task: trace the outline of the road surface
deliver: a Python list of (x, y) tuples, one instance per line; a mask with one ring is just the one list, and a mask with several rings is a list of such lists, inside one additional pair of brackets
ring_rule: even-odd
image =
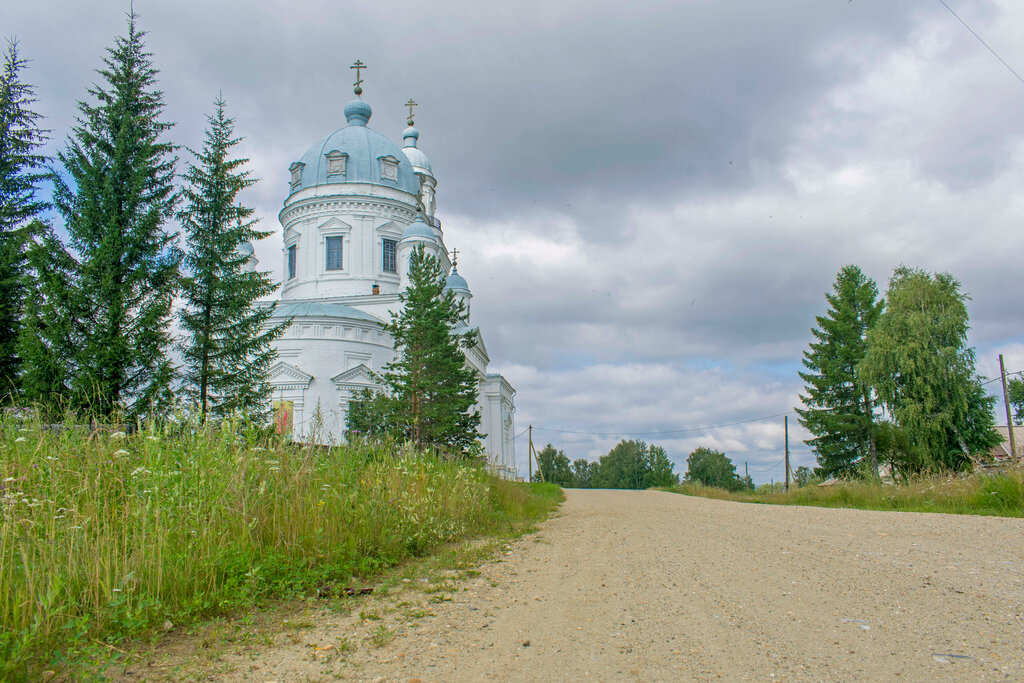
[[(381, 647), (362, 645), (342, 659), (289, 655), (309, 651), (310, 643), (278, 644), (223, 671), (223, 680), (290, 681), (294, 680), (437, 681), (685, 681), (689, 680), (832, 681), (1024, 680), (1024, 520), (932, 514), (879, 512), (730, 503), (661, 492), (569, 490), (561, 511), (535, 534), (513, 542), (500, 560), (484, 565), (480, 576), (459, 581), (450, 601), (424, 604), (432, 614), (414, 619), (396, 617), (386, 625), (395, 635)], [(337, 623), (305, 638), (327, 643)]]

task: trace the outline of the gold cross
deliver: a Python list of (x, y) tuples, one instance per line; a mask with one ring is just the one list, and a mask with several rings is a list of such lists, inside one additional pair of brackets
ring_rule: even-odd
[(361, 69), (369, 68), (358, 59), (350, 68), (356, 70), (357, 79), (354, 85), (354, 91), (357, 96), (362, 94), (361, 84), (363, 81), (361, 78)]
[(452, 266), (453, 268), (457, 268), (457, 248), (453, 248), (452, 253)]
[(411, 99), (404, 105), (409, 108), (408, 125), (412, 126), (414, 122), (413, 119), (414, 115), (413, 110), (414, 106), (418, 106), (418, 103), (415, 103), (413, 99), (409, 98)]

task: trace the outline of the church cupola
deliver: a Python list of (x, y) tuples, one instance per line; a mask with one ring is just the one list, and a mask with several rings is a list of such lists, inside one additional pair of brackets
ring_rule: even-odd
[(452, 261), (452, 268), (446, 280), (445, 289), (453, 292), (458, 300), (465, 304), (466, 308), (466, 313), (465, 320), (468, 324), (470, 309), (470, 302), (472, 295), (467, 282), (457, 271), (457, 250), (453, 250)]
[(403, 133), (404, 146), (402, 150), (420, 181), (420, 188), (419, 197), (423, 212), (428, 218), (433, 218), (436, 207), (436, 180), (433, 175), (429, 159), (418, 147), (419, 132), (414, 126), (413, 107), (418, 106), (411, 98), (406, 104), (409, 109), (408, 126)]
[(405, 228), (398, 246), (398, 251), (400, 266), (400, 275), (403, 282), (407, 281), (412, 252), (419, 246), (423, 246), (426, 253), (437, 258), (439, 254), (439, 242), (435, 230), (421, 220), (416, 220)]

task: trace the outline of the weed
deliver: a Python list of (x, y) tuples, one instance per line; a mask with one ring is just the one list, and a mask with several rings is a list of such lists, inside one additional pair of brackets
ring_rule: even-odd
[(133, 433), (116, 432), (70, 421), (56, 429), (7, 413), (0, 416), (0, 638), (0, 680), (38, 680), (44, 670), (67, 672), (95, 654), (93, 642), (114, 643), (158, 632), (167, 620), (187, 631), (196, 620), (245, 611), (271, 598), (289, 599), (315, 594), (325, 586), (337, 592), (406, 559), (470, 536), (498, 533), (546, 515), (562, 497), (558, 487), (500, 481), (478, 467), (422, 455), (366, 446), (323, 448), (293, 444), (231, 422), (200, 427), (179, 424), (143, 425)]
[(376, 628), (370, 638), (371, 643), (378, 648), (385, 646), (392, 640), (395, 634), (394, 631), (388, 629), (385, 624), (381, 623)]
[(1024, 517), (1024, 471), (1017, 470), (993, 474), (983, 472), (970, 475), (925, 476), (897, 485), (866, 481), (850, 481), (831, 486), (808, 486), (794, 489), (787, 493), (781, 490), (730, 493), (722, 489), (684, 484), (672, 490), (680, 493), (726, 500), (786, 505), (801, 505), (879, 510), (931, 512), (1016, 517)]

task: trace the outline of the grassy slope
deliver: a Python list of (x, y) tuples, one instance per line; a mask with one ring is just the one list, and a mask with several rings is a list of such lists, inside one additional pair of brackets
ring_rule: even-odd
[(513, 525), (542, 517), (562, 499), (558, 487), (511, 484), (475, 468), (411, 454), (397, 455), (368, 448), (310, 449), (245, 437), (233, 427), (176, 437), (156, 431), (132, 436), (70, 429), (55, 433), (7, 421), (0, 432), (0, 679), (36, 677), (43, 668), (60, 668), (86, 653), (97, 639), (114, 642), (152, 630), (170, 619), (176, 623), (238, 609), (271, 597), (290, 597), (366, 576), (453, 540), (503, 531)]
[(879, 510), (929, 512), (1016, 517), (1024, 517), (1024, 472), (1019, 470), (996, 475), (980, 474), (968, 476), (948, 476), (923, 478), (898, 486), (856, 481), (828, 487), (810, 486), (785, 492), (747, 492), (731, 493), (721, 489), (685, 484), (673, 489), (680, 493), (735, 501), (787, 505), (804, 505)]

